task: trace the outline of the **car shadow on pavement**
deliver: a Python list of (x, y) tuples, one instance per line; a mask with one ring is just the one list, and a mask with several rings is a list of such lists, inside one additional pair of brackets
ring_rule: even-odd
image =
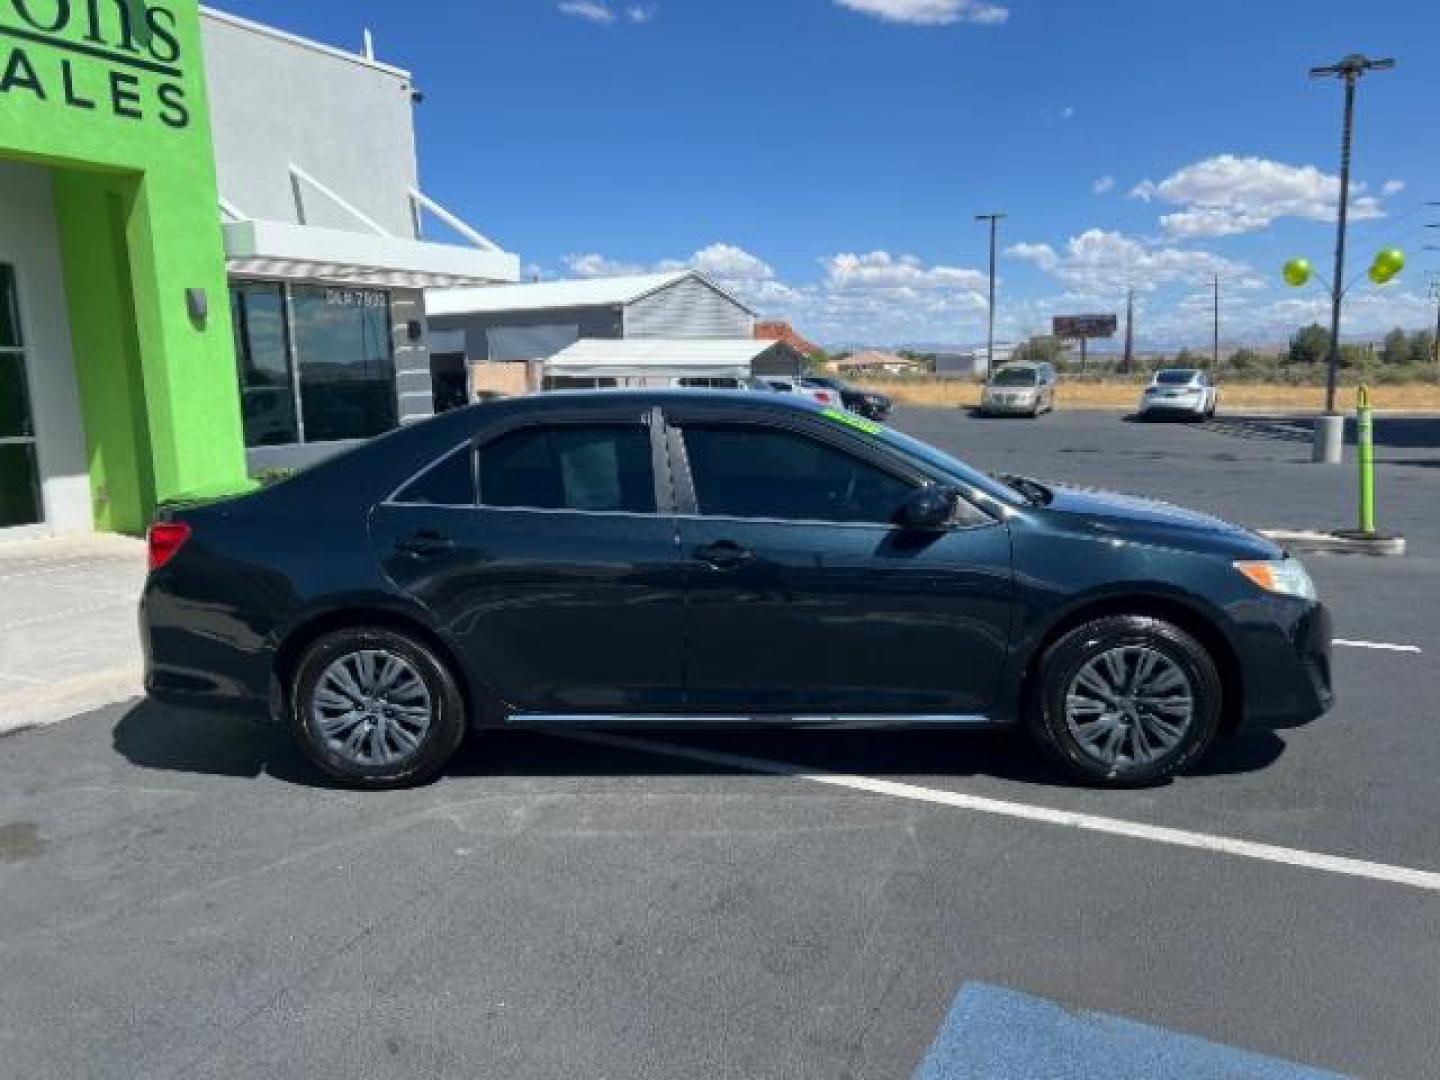
[[(615, 734), (624, 740), (667, 744), (673, 747), (841, 773), (875, 776), (987, 777), (1030, 786), (1058, 789), (1080, 786), (1059, 772), (1019, 733), (898, 730), (894, 731), (754, 731), (634, 730)], [(145, 769), (240, 778), (269, 777), (302, 787), (339, 788), (308, 762), (285, 728), (263, 724), (238, 714), (193, 711), (143, 700), (123, 715), (112, 732), (114, 749), (132, 764)], [(471, 736), (445, 772), (445, 777), (568, 777), (752, 775), (752, 769), (654, 752), (635, 747), (535, 731), (507, 731)], [(1189, 777), (1245, 774), (1268, 767), (1284, 753), (1285, 743), (1276, 734), (1264, 732), (1221, 739)]]

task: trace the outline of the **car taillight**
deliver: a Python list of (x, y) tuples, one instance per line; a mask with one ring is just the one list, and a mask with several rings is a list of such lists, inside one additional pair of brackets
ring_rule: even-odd
[(178, 522), (158, 522), (152, 524), (148, 532), (148, 564), (151, 572), (158, 570), (167, 564), (179, 551), (192, 535), (190, 525)]
[(830, 393), (823, 391), (816, 391), (815, 396), (818, 403), (828, 405), (833, 402), (833, 398)]

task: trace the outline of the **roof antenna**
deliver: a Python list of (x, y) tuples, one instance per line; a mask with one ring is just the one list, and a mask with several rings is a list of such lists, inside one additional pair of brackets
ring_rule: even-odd
[(364, 47), (364, 54), (366, 59), (370, 61), (375, 61), (375, 52), (373, 34), (369, 28), (363, 29)]

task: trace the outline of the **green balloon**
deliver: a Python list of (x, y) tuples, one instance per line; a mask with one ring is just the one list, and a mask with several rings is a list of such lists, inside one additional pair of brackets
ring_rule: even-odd
[(1284, 265), (1283, 276), (1286, 283), (1293, 287), (1301, 287), (1307, 284), (1310, 280), (1312, 273), (1311, 267), (1307, 259), (1297, 258), (1291, 260)]
[(1382, 286), (1389, 283), (1395, 276), (1377, 263), (1369, 269), (1368, 274), (1371, 281), (1378, 286)]
[(1374, 268), (1384, 275), (1387, 281), (1397, 275), (1404, 269), (1406, 261), (1404, 253), (1400, 250), (1395, 248), (1388, 248), (1378, 253), (1375, 259)]

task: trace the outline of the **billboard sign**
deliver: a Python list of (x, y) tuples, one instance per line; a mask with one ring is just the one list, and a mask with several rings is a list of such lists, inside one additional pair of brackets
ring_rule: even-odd
[(1087, 314), (1076, 316), (1058, 316), (1053, 318), (1053, 336), (1060, 339), (1079, 339), (1108, 338), (1116, 335), (1118, 328), (1118, 316), (1114, 314)]

